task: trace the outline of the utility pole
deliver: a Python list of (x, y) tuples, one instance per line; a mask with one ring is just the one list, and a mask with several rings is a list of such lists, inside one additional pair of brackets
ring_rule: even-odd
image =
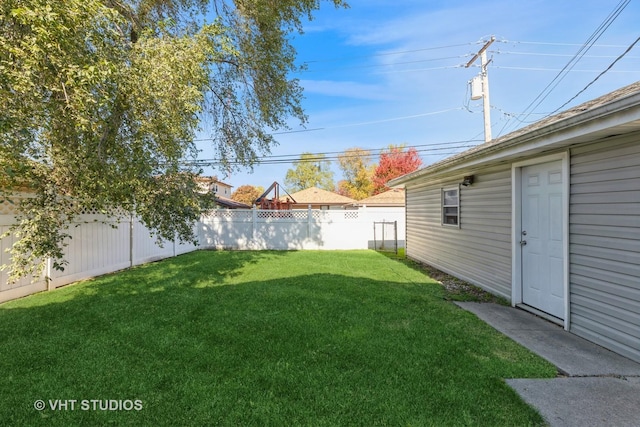
[(470, 61), (466, 64), (465, 68), (469, 68), (476, 60), (479, 56), (481, 59), (481, 68), (482, 90), (483, 104), (484, 126), (485, 142), (489, 142), (492, 138), (491, 131), (490, 112), (489, 89), (489, 85), (487, 69), (488, 62), (487, 60), (486, 51), (491, 44), (495, 41), (495, 37), (493, 35), (489, 40)]

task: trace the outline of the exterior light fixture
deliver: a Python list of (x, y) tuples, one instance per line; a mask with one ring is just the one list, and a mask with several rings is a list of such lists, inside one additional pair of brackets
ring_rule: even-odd
[(463, 180), (461, 184), (466, 187), (472, 185), (474, 182), (474, 176), (472, 175), (468, 176), (464, 176)]

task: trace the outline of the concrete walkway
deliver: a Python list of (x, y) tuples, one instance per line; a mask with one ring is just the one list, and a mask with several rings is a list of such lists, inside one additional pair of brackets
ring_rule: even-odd
[(535, 407), (552, 427), (623, 426), (640, 427), (640, 364), (603, 348), (566, 331), (560, 327), (523, 310), (496, 304), (460, 302), (455, 304), (475, 315), (502, 333), (555, 365), (562, 377), (551, 379), (511, 379), (505, 380), (526, 402)]

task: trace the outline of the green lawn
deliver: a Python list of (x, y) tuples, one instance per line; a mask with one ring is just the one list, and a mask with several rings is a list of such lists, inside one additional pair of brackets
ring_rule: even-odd
[[(503, 382), (503, 378), (554, 377), (555, 368), (443, 298), (443, 289), (424, 274), (400, 262), (371, 251), (237, 252), (200, 251), (0, 305), (0, 425), (128, 425), (321, 426), (540, 425), (543, 419)], [(68, 400), (66, 410), (50, 408), (57, 400)], [(34, 409), (36, 400), (44, 400), (45, 410)]]

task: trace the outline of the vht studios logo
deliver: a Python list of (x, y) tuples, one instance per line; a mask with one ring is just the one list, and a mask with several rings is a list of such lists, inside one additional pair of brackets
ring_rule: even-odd
[(141, 400), (126, 400), (104, 399), (85, 399), (81, 400), (71, 399), (51, 399), (47, 401), (37, 399), (34, 403), (34, 409), (41, 411), (48, 409), (54, 411), (73, 411), (77, 410), (88, 411), (138, 411), (142, 409), (143, 405)]

